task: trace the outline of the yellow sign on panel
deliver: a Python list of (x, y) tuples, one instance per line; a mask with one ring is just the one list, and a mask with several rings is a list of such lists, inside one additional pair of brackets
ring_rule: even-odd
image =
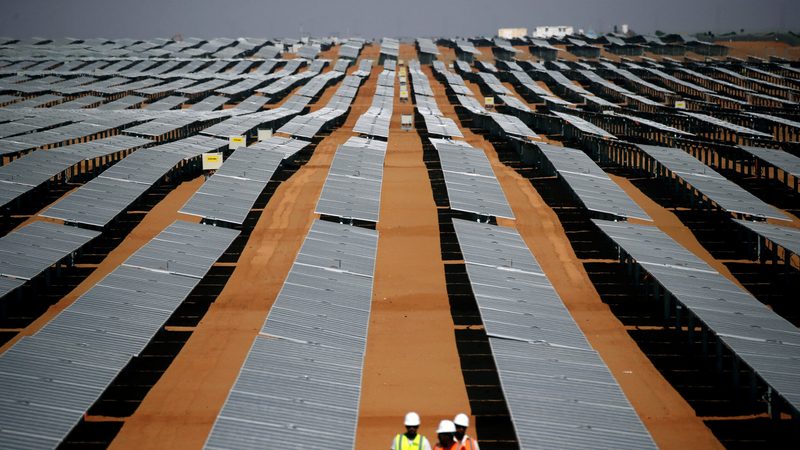
[(245, 136), (230, 136), (229, 139), (229, 149), (235, 149), (241, 147), (246, 146), (246, 140)]
[(215, 170), (220, 168), (223, 162), (223, 158), (221, 153), (204, 153), (202, 156), (202, 160), (203, 170)]
[(485, 106), (493, 106), (494, 104), (494, 97), (485, 97)]

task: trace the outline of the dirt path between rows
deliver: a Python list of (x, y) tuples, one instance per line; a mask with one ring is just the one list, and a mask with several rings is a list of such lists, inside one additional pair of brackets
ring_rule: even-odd
[[(416, 131), (401, 131), (400, 114), (413, 114), (413, 104), (399, 102), (396, 88), (393, 116), (390, 129), (389, 146), (384, 166), (378, 246), (371, 317), (363, 375), (359, 423), (356, 439), (356, 449), (388, 448), (393, 435), (403, 431), (403, 414), (413, 410), (420, 414), (422, 421), (420, 432), (434, 443), (436, 427), (441, 419), (451, 419), (459, 412), (469, 413), (469, 405), (459, 360), (440, 250), (438, 215), (425, 165), (421, 138)], [(400, 59), (408, 60), (415, 57), (413, 47), (401, 45)]]

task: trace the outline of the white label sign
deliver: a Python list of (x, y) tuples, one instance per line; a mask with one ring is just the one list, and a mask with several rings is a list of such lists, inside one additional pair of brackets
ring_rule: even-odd
[(202, 170), (215, 170), (220, 168), (223, 162), (223, 155), (220, 153), (204, 153), (202, 156)]
[(270, 129), (259, 129), (258, 132), (258, 142), (262, 141), (267, 140), (271, 138), (274, 132)]
[(230, 136), (229, 139), (229, 149), (235, 149), (241, 147), (246, 146), (246, 140), (245, 136)]

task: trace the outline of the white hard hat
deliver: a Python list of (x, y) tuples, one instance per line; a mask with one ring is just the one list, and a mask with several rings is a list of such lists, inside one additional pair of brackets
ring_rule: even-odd
[(436, 432), (437, 434), (442, 433), (454, 433), (456, 432), (455, 425), (452, 421), (448, 420), (442, 420), (440, 423), (438, 428)]
[(465, 427), (469, 427), (469, 418), (466, 414), (462, 413), (461, 413), (457, 415), (456, 415), (453, 421), (455, 425)]
[(415, 412), (410, 412), (405, 415), (404, 425), (407, 426), (419, 426), (420, 424), (420, 419), (419, 415)]

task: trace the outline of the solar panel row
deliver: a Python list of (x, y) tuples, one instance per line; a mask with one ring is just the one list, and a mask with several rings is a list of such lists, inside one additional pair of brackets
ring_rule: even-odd
[(237, 448), (296, 447), (299, 443), (315, 448), (353, 449), (361, 386), (361, 376), (371, 302), (374, 265), (378, 233), (371, 230), (316, 220), (313, 224), (259, 335), (255, 340), (235, 384), (216, 420), (205, 446), (209, 449)]
[(315, 210), (317, 214), (339, 217), (343, 220), (360, 220), (377, 223), (379, 218), (383, 165), (387, 146), (387, 142), (356, 137), (352, 137), (337, 149)]
[(514, 229), (453, 219), (453, 223), (472, 288), (491, 347), (500, 382), (520, 447), (530, 448), (656, 448), (654, 442), (607, 367), (590, 345), (522, 239)]
[[(4, 448), (56, 448), (133, 357), (139, 354), (238, 234), (237, 231), (176, 221), (33, 335), (21, 339), (0, 356), (0, 377), (3, 382), (4, 394), (0, 400), (0, 414), (5, 418), (0, 433), (0, 445)], [(79, 231), (65, 226), (74, 234)]]
[(660, 285), (664, 290), (693, 315), (727, 348), (790, 405), (796, 414), (800, 405), (800, 380), (795, 376), (800, 370), (800, 330), (756, 299), (751, 294), (729, 280), (657, 228), (595, 220), (595, 224)]

